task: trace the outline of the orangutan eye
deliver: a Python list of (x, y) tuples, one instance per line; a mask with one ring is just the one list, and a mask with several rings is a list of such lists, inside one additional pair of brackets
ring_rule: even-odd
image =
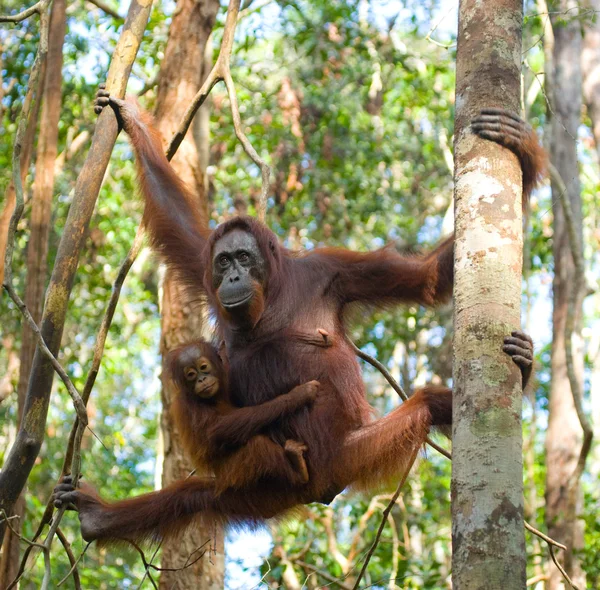
[(208, 373), (210, 370), (210, 365), (207, 363), (202, 363), (199, 368), (200, 368), (200, 371), (204, 373)]
[(226, 255), (222, 255), (218, 258), (218, 262), (221, 268), (226, 268), (230, 265), (230, 261), (228, 257)]
[(244, 251), (243, 251), (238, 254), (238, 259), (241, 263), (245, 264), (246, 263), (250, 260), (250, 257), (248, 253)]
[(184, 370), (184, 373), (186, 380), (190, 381), (194, 380), (197, 376), (197, 372), (194, 368), (190, 367), (189, 367)]

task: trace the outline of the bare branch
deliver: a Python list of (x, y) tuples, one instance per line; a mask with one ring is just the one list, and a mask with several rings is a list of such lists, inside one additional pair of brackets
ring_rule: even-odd
[(12, 526), (10, 521), (15, 517), (8, 517), (6, 513), (3, 509), (0, 509), (0, 517), (2, 517), (2, 522), (6, 523), (6, 525), (10, 530), (13, 535), (20, 540), (24, 542), (30, 546), (39, 548), (43, 550), (44, 546), (43, 545), (30, 540), (25, 537), (16, 531)]
[(537, 536), (548, 544), (553, 545), (563, 550), (567, 550), (566, 546), (562, 544), (547, 536), (529, 524), (525, 520), (524, 525), (526, 529)]
[(0, 22), (5, 22), (16, 23), (25, 20), (30, 16), (36, 13), (41, 15), (46, 9), (49, 3), (47, 0), (41, 0), (29, 8), (15, 15), (0, 15)]
[(81, 590), (81, 583), (78, 569), (77, 568), (77, 564), (80, 558), (76, 559), (72, 551), (71, 546), (66, 537), (59, 527), (57, 530), (57, 535), (67, 554), (71, 567), (69, 572), (66, 577), (57, 584), (58, 587), (66, 580), (71, 573), (73, 573), (73, 580), (76, 590)]
[[(74, 563), (71, 564), (71, 568), (67, 574), (62, 580), (58, 582), (57, 587), (61, 586), (68, 578), (74, 572), (74, 582), (75, 578), (76, 567), (79, 562), (83, 557), (87, 551), (91, 544), (91, 542), (88, 542)], [(57, 532), (57, 534), (61, 534), (60, 529)]]
[(413, 453), (408, 463), (408, 466), (392, 498), (385, 509), (382, 516), (382, 520), (378, 530), (374, 541), (369, 550), (354, 586), (352, 590), (359, 590), (361, 580), (365, 573), (371, 558), (378, 544), (389, 515), (399, 496), (402, 488), (415, 461), (418, 454), (418, 447)]
[[(172, 572), (185, 570), (195, 564), (203, 557), (206, 552), (205, 548), (213, 539), (209, 538), (201, 545), (194, 550), (188, 557), (183, 566), (176, 568), (163, 568), (155, 565), (148, 561), (143, 550), (134, 541), (128, 540), (128, 543), (132, 545), (139, 553), (147, 574), (150, 569), (160, 572)], [(192, 561), (191, 557), (197, 553), (199, 554)]]
[[(409, 396), (406, 393), (389, 372), (385, 366), (379, 361), (358, 348), (352, 341), (351, 345), (356, 355), (363, 359), (381, 372), (392, 388), (396, 391), (403, 401), (407, 401)], [(427, 437), (426, 441), (429, 445), (447, 458), (451, 460), (451, 453)]]
[(261, 10), (266, 6), (273, 2), (273, 0), (261, 0), (255, 3), (251, 2), (245, 2), (240, 11), (238, 17), (238, 22), (247, 17)]
[(86, 0), (97, 7), (108, 15), (118, 20), (123, 21), (124, 19), (118, 12), (105, 2), (102, 0)]
[(320, 569), (313, 565), (300, 560), (295, 560), (294, 563), (299, 566), (312, 572), (317, 574), (332, 584), (334, 584), (343, 590), (353, 590), (353, 587), (345, 583), (341, 580), (333, 576), (326, 571)]
[(230, 101), (234, 127), (236, 135), (246, 153), (261, 170), (262, 186), (258, 207), (258, 219), (264, 222), (266, 213), (266, 206), (268, 195), (270, 191), (270, 167), (258, 154), (243, 131), (235, 87), (231, 74), (230, 59), (233, 46), (235, 29), (237, 24), (240, 7), (240, 0), (230, 0), (223, 35), (220, 52), (216, 62), (202, 86), (192, 101), (185, 114), (167, 149), (167, 158), (171, 159), (174, 153), (181, 143), (197, 111), (207, 98), (216, 83), (224, 80)]
[(4, 287), (25, 318), (30, 328), (34, 333), (38, 342), (38, 346), (43, 353), (50, 361), (54, 369), (63, 382), (68, 392), (72, 399), (78, 417), (86, 426), (88, 421), (86, 410), (80, 395), (62, 366), (47, 347), (39, 328), (30, 313), (25, 304), (20, 298), (11, 284), (5, 282)]
[(557, 568), (561, 573), (564, 578), (573, 590), (580, 590), (572, 581), (565, 570), (556, 558), (553, 547), (549, 543), (548, 547), (551, 558)]

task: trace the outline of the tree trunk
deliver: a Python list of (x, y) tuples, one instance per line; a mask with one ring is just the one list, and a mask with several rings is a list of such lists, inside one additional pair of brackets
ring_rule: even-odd
[(469, 131), (469, 123), (482, 107), (497, 106), (519, 111), (522, 13), (522, 0), (499, 0), (493, 3), (482, 3), (476, 0), (461, 0), (459, 10), (456, 98), (455, 149), (455, 266), (453, 450), (452, 498), (453, 586), (455, 590), (508, 590), (525, 588), (526, 579), (526, 558), (523, 523), (523, 493), (521, 411), (522, 396), (519, 369), (502, 350), (503, 338), (520, 325), (522, 248), (521, 171), (516, 156), (497, 144), (479, 139)]
[[(553, 248), (554, 260), (553, 303), (553, 330), (551, 366), (552, 376), (550, 392), (548, 428), (546, 438), (546, 519), (549, 535), (567, 545), (568, 549), (564, 554), (564, 564), (567, 572), (580, 587), (585, 587), (584, 575), (573, 551), (583, 546), (583, 525), (577, 517), (581, 509), (581, 490), (572, 496), (567, 493), (568, 483), (577, 463), (582, 439), (582, 430), (576, 413), (567, 372), (564, 331), (568, 307), (568, 291), (573, 285), (574, 268), (563, 211), (560, 202), (558, 185), (552, 181), (552, 198), (554, 218)], [(582, 80), (580, 62), (582, 47), (581, 27), (576, 11), (576, 0), (560, 0), (551, 16), (554, 33), (554, 76), (551, 91), (552, 100), (551, 161), (566, 185), (577, 227), (578, 239), (582, 240), (581, 198), (576, 145), (577, 132), (580, 123), (582, 102)], [(579, 321), (574, 334), (576, 370), (581, 384), (583, 356)], [(550, 575), (546, 586), (548, 590), (555, 590), (562, 587), (562, 576), (554, 565), (550, 563)]]
[[(42, 314), (43, 298), (47, 275), (47, 258), (52, 198), (54, 182), (54, 166), (57, 153), (58, 131), (61, 103), (63, 48), (66, 26), (66, 0), (54, 0), (51, 12), (43, 91), (41, 95), (43, 102), (37, 152), (35, 181), (33, 195), (27, 261), (27, 280), (24, 300), (35, 321), (39, 323)], [(24, 322), (20, 355), (20, 367), (18, 387), (18, 425), (21, 421), (30, 371), (36, 344), (33, 333)], [(19, 541), (10, 530), (4, 540), (2, 558), (0, 562), (0, 588), (6, 587), (16, 577), (19, 565)], [(25, 489), (16, 501), (13, 512), (20, 517), (13, 526), (16, 532), (20, 533), (25, 510)], [(13, 188), (13, 208), (14, 206), (14, 186)], [(36, 117), (33, 124), (34, 129)]]
[[(219, 7), (219, 0), (179, 0), (171, 25), (164, 59), (161, 66), (157, 95), (156, 116), (158, 129), (166, 140), (172, 137), (184, 113), (208, 72), (204, 66), (204, 53)], [(208, 541), (206, 554), (191, 567), (161, 574), (160, 588), (181, 590), (198, 588), (216, 590), (224, 587), (224, 543), (222, 527), (196, 527), (162, 545), (162, 568), (180, 568), (197, 556), (196, 551)], [(161, 353), (163, 357), (171, 349), (191, 339), (206, 335), (205, 308), (199, 301), (188, 301), (183, 290), (167, 271), (163, 284)], [(163, 411), (161, 426), (164, 443), (163, 486), (188, 476), (192, 469), (189, 459), (185, 454), (170, 412), (174, 392), (170, 383), (164, 382), (162, 391)], [(179, 175), (198, 197), (198, 205), (207, 211), (205, 183), (205, 171), (202, 166), (199, 146), (194, 139), (193, 132), (189, 130), (172, 163)]]

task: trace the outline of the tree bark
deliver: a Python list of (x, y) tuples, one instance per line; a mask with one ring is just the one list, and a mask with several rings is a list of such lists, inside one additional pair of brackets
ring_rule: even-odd
[[(105, 110), (99, 118), (88, 156), (76, 183), (73, 199), (66, 222), (46, 296), (45, 306), (40, 328), (43, 337), (50, 351), (56, 356), (59, 350), (71, 291), (78, 264), (79, 257), (100, 188), (118, 132), (117, 122), (111, 110)], [(10, 515), (14, 505), (25, 485), (43, 442), (47, 415), (54, 376), (54, 370), (49, 360), (36, 349), (28, 385), (21, 426), (0, 474), (0, 508)], [(107, 87), (116, 96), (123, 97), (130, 72), (150, 14), (151, 0), (132, 0), (126, 20), (112, 58), (107, 79)], [(0, 542), (3, 538), (6, 525), (0, 522)]]
[[(553, 292), (553, 333), (551, 366), (552, 378), (550, 392), (548, 426), (546, 438), (546, 519), (549, 535), (567, 545), (568, 549), (564, 554), (564, 567), (577, 586), (585, 587), (585, 576), (573, 551), (583, 546), (583, 523), (577, 517), (581, 510), (582, 496), (579, 488), (574, 495), (568, 493), (569, 482), (576, 466), (582, 441), (582, 431), (576, 412), (567, 371), (564, 333), (568, 307), (569, 290), (573, 284), (574, 268), (564, 215), (560, 202), (558, 185), (552, 181), (552, 198), (554, 219), (553, 236), (554, 269)], [(577, 16), (577, 2), (573, 0), (559, 0), (551, 16), (554, 33), (552, 105), (551, 150), (551, 161), (566, 185), (577, 228), (578, 239), (582, 240), (581, 197), (576, 144), (578, 128), (581, 120), (582, 94), (581, 54), (582, 50), (581, 24)], [(576, 369), (578, 379), (582, 387), (583, 357), (580, 320), (578, 321), (574, 336)], [(551, 564), (546, 590), (562, 588), (563, 578), (555, 565)]]
[(516, 156), (497, 144), (477, 138), (469, 129), (470, 120), (484, 107), (501, 107), (519, 112), (522, 14), (522, 0), (499, 0), (491, 4), (470, 0), (461, 0), (459, 10), (456, 97), (455, 149), (455, 265), (453, 451), (452, 497), (453, 583), (455, 590), (508, 590), (525, 588), (526, 579), (526, 557), (523, 524), (523, 495), (521, 409), (522, 397), (520, 371), (502, 350), (503, 338), (520, 325), (522, 249), (521, 172)]
[[(156, 117), (158, 128), (165, 139), (170, 139), (179, 125), (180, 120), (209, 71), (205, 66), (205, 50), (219, 7), (219, 0), (179, 0), (171, 25), (164, 59), (161, 65), (157, 92)], [(222, 589), (224, 585), (224, 544), (222, 527), (198, 527), (162, 544), (162, 568), (181, 568), (187, 561), (196, 557), (195, 552), (208, 541), (206, 555), (189, 568), (161, 573), (159, 588), (183, 590), (200, 588), (210, 590)], [(167, 271), (163, 280), (161, 353), (163, 357), (173, 348), (194, 338), (211, 336), (206, 333), (205, 309), (201, 302), (187, 300), (184, 291)], [(161, 422), (164, 451), (162, 486), (189, 476), (192, 466), (182, 447), (180, 438), (170, 412), (174, 392), (170, 383), (164, 381), (162, 391), (163, 411)], [(198, 197), (198, 204), (206, 213), (208, 209), (205, 186), (205, 170), (202, 165), (201, 151), (190, 129), (171, 163), (180, 176)]]
[[(43, 103), (41, 112), (40, 131), (38, 142), (29, 239), (27, 257), (27, 280), (24, 300), (35, 321), (39, 322), (42, 314), (43, 296), (47, 275), (47, 259), (52, 199), (54, 183), (54, 167), (57, 154), (58, 130), (61, 106), (61, 97), (63, 54), (63, 45), (66, 28), (66, 0), (54, 0), (51, 11), (44, 88), (41, 96)], [(29, 375), (36, 345), (35, 335), (23, 322), (22, 340), (20, 354), (20, 367), (18, 387), (18, 423), (20, 425), (24, 407)], [(19, 541), (10, 530), (4, 541), (0, 572), (0, 588), (5, 587), (16, 577), (19, 565)], [(24, 490), (17, 501), (14, 512), (20, 517), (13, 527), (19, 534), (25, 511)]]

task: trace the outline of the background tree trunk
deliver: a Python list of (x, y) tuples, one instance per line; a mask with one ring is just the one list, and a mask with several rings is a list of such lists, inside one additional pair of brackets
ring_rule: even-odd
[[(54, 0), (52, 5), (43, 91), (41, 95), (43, 102), (37, 151), (35, 183), (33, 193), (30, 229), (27, 257), (27, 280), (24, 300), (35, 321), (39, 323), (42, 313), (43, 299), (47, 276), (47, 257), (54, 182), (54, 168), (57, 151), (59, 117), (60, 119), (63, 54), (63, 46), (66, 28), (66, 0)], [(35, 337), (30, 329), (23, 323), (18, 390), (18, 425), (21, 421), (30, 372), (36, 345)], [(5, 537), (0, 567), (0, 588), (6, 587), (16, 576), (19, 564), (19, 541), (10, 530)], [(21, 518), (12, 526), (19, 533), (25, 510), (24, 489), (14, 506), (14, 513)], [(31, 119), (34, 130), (37, 117)], [(23, 166), (24, 172), (28, 168)], [(12, 190), (14, 200), (14, 186)]]
[[(39, 83), (36, 99), (31, 111), (21, 153), (21, 177), (23, 184), (28, 173), (32, 155), (37, 125), (41, 102), (40, 96), (43, 92), (46, 68), (46, 61), (44, 61), (40, 74)], [(2, 212), (0, 215), (0, 284), (2, 284), (4, 277), (4, 269), (8, 230), (10, 219), (14, 210), (16, 198), (15, 189), (12, 179), (11, 179), (4, 193), (4, 204)]]
[(502, 349), (503, 337), (520, 326), (522, 248), (521, 187), (520, 166), (515, 156), (495, 143), (481, 140), (470, 132), (469, 123), (482, 107), (497, 106), (519, 112), (522, 11), (521, 0), (502, 0), (490, 4), (471, 0), (462, 0), (459, 7), (455, 139), (455, 262), (453, 454), (452, 493), (453, 583), (454, 590), (522, 590), (526, 580), (526, 557), (523, 527), (523, 491), (520, 372)]
[[(560, 202), (558, 185), (552, 181), (552, 198), (554, 218), (553, 237), (554, 270), (553, 291), (553, 329), (551, 366), (552, 378), (550, 392), (548, 426), (546, 438), (546, 519), (549, 535), (567, 545), (568, 549), (564, 554), (565, 569), (576, 584), (585, 587), (585, 576), (573, 551), (583, 546), (583, 526), (576, 516), (580, 513), (582, 497), (579, 489), (572, 500), (567, 492), (569, 479), (576, 467), (582, 440), (582, 430), (576, 413), (567, 372), (564, 332), (568, 306), (568, 290), (573, 284), (574, 269), (564, 216)], [(551, 161), (565, 183), (577, 226), (578, 239), (582, 240), (581, 197), (576, 144), (582, 104), (582, 78), (580, 62), (582, 47), (581, 24), (577, 16), (577, 3), (573, 0), (561, 0), (553, 9), (557, 12), (551, 15), (554, 34), (552, 104)], [(583, 353), (581, 334), (581, 323), (579, 320), (574, 334), (576, 370), (582, 387)], [(547, 589), (554, 590), (563, 587), (562, 575), (551, 563)]]
[[(156, 109), (157, 125), (164, 139), (171, 139), (184, 113), (208, 72), (205, 67), (204, 53), (219, 6), (218, 0), (179, 0), (172, 22), (164, 58), (160, 70)], [(176, 538), (164, 543), (162, 550), (162, 567), (179, 568), (210, 538), (206, 555), (190, 568), (173, 572), (162, 572), (159, 587), (167, 589), (221, 589), (224, 584), (224, 541), (222, 527), (197, 527)], [(162, 326), (161, 353), (163, 357), (171, 349), (191, 339), (206, 335), (205, 309), (201, 302), (187, 300), (184, 291), (167, 272), (164, 278), (161, 316)], [(188, 476), (192, 469), (191, 463), (185, 454), (170, 413), (173, 391), (169, 383), (164, 382), (162, 393), (163, 409), (161, 427), (164, 444), (164, 458), (162, 478), (163, 486)], [(208, 209), (205, 186), (205, 171), (201, 163), (200, 149), (191, 130), (181, 145), (172, 163), (179, 175), (198, 197), (198, 203), (207, 215)]]

